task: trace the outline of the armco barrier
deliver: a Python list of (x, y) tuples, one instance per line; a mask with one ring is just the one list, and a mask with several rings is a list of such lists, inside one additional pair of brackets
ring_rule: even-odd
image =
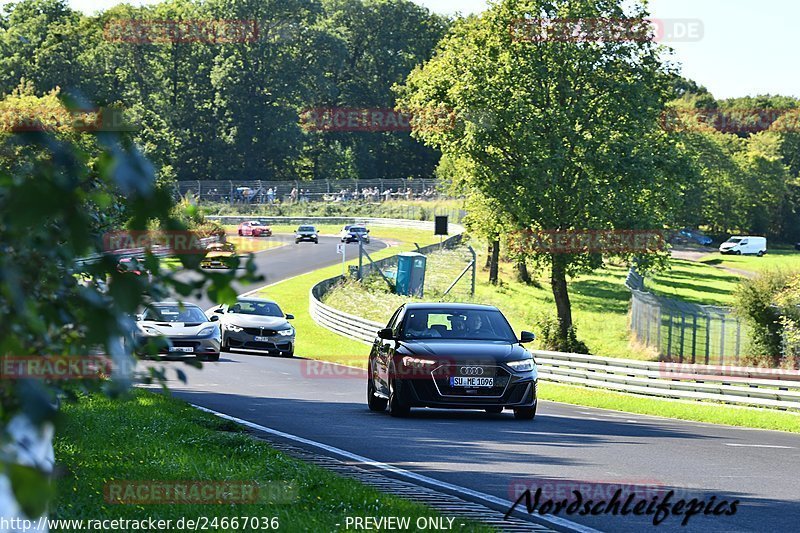
[[(143, 257), (147, 250), (144, 248), (132, 248), (128, 249), (120, 249), (109, 253), (105, 255), (112, 255), (118, 259), (139, 258)], [(167, 257), (173, 254), (172, 248), (165, 246), (154, 246), (149, 250), (155, 257)], [(81, 258), (76, 261), (76, 265), (81, 266), (86, 264), (90, 264), (102, 258), (104, 254), (95, 254), (93, 255)], [(219, 241), (219, 237), (208, 237), (199, 240), (199, 243), (204, 246)]]
[[(310, 289), (309, 300), (309, 311), (312, 319), (320, 325), (336, 333), (367, 344), (372, 344), (376, 336), (377, 330), (383, 328), (385, 324), (369, 320), (340, 311), (323, 303), (322, 299), (325, 293), (333, 286), (340, 282), (344, 277), (340, 275), (324, 280), (316, 284)], [(451, 223), (451, 228), (455, 226), (458, 233), (450, 237), (441, 243), (419, 248), (417, 252), (425, 254), (430, 253), (438, 249), (451, 247), (461, 242), (463, 227)], [(386, 269), (396, 265), (398, 255), (394, 255), (374, 262), (374, 268)], [(373, 265), (365, 262), (363, 266), (366, 274), (370, 272)], [(425, 229), (432, 229), (432, 222), (424, 222), (426, 225)], [(394, 219), (371, 219), (385, 221)], [(401, 222), (397, 219), (394, 223)]]
[[(307, 217), (285, 216), (272, 216), (211, 215), (204, 217), (208, 220), (217, 221), (223, 224), (239, 224), (246, 221), (255, 220), (261, 221), (266, 224), (280, 224), (297, 225), (318, 223), (323, 224), (353, 224), (362, 223), (375, 226), (391, 226), (418, 229), (428, 229), (433, 230), (433, 221), (425, 221), (406, 219), (378, 218), (370, 217)], [(461, 233), (465, 230), (461, 225), (454, 223), (449, 223), (450, 230), (454, 233)]]
[[(769, 369), (648, 362), (535, 350), (534, 354), (540, 377), (544, 380), (658, 397), (697, 400), (708, 400), (740, 405), (787, 409), (800, 409), (800, 372)], [(372, 344), (378, 331), (384, 324), (345, 313), (321, 302), (321, 298), (342, 276), (318, 282), (310, 291), (310, 314), (317, 323), (336, 333), (367, 344)]]

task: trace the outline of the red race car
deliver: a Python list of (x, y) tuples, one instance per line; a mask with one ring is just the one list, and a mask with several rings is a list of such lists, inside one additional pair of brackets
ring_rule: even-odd
[(270, 227), (258, 221), (250, 221), (241, 223), (238, 228), (238, 236), (249, 236), (258, 237), (263, 236), (268, 237), (272, 236), (272, 231)]

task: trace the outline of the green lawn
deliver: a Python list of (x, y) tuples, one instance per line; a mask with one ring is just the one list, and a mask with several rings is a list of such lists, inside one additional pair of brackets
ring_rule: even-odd
[[(630, 292), (624, 285), (627, 268), (611, 265), (590, 274), (579, 276), (571, 280), (569, 287), (574, 319), (580, 337), (595, 355), (633, 359), (655, 359), (653, 351), (631, 344), (627, 325)], [(543, 314), (554, 313), (555, 305), (546, 275), (539, 273), (539, 286), (527, 285), (514, 281), (512, 265), (501, 262), (500, 278), (503, 282), (498, 286), (489, 285), (487, 272), (479, 268), (475, 298), (469, 298), (467, 278), (458, 285), (455, 294), (460, 300), (484, 303), (498, 306), (508, 318), (515, 330), (536, 330), (537, 319)], [(656, 293), (699, 303), (722, 305), (729, 303), (739, 277), (709, 266), (688, 261), (674, 261), (671, 269), (647, 280), (645, 285)], [(353, 284), (335, 289), (326, 298), (326, 303), (347, 312), (378, 321), (386, 321), (397, 306), (414, 299), (388, 293), (379, 282), (363, 287)], [(433, 300), (438, 299), (437, 289), (443, 290), (443, 280), (453, 280), (464, 265), (463, 253), (450, 258), (453, 264), (448, 266), (436, 253), (430, 257), (425, 289)], [(479, 266), (484, 264), (485, 256), (479, 254)]]
[(800, 252), (792, 249), (770, 249), (766, 256), (760, 257), (749, 255), (743, 256), (723, 255), (717, 252), (714, 252), (702, 258), (702, 264), (722, 266), (753, 272), (759, 272), (767, 270), (785, 269), (790, 270), (800, 270)]
[[(81, 397), (79, 402), (64, 404), (63, 421), (54, 443), (56, 460), (63, 473), (56, 481), (57, 494), (50, 516), (57, 519), (171, 519), (190, 518), (277, 517), (281, 531), (344, 531), (345, 516), (400, 516), (413, 518), (440, 515), (427, 507), (382, 493), (326, 470), (289, 457), (247, 434), (237, 425), (200, 411), (166, 395), (137, 390), (127, 399), (114, 401), (98, 396)], [(103, 494), (108, 482), (123, 483), (127, 481), (140, 482), (198, 481), (203, 483), (240, 482), (257, 485), (261, 490), (256, 503), (164, 503), (158, 504), (108, 503)], [(252, 530), (240, 526), (210, 527), (211, 532)], [(467, 531), (494, 531), (490, 528), (465, 521)]]
[(733, 295), (742, 277), (718, 268), (714, 268), (706, 263), (672, 259), (670, 270), (651, 277), (647, 278), (645, 284), (647, 290), (656, 294), (681, 300), (686, 302), (709, 305), (730, 306), (733, 302)]
[(669, 400), (616, 392), (607, 390), (582, 387), (542, 381), (539, 388), (539, 397), (544, 400), (609, 409), (618, 411), (735, 426), (776, 430), (800, 433), (800, 413), (765, 409), (733, 406), (712, 402)]
[[(312, 286), (322, 280), (341, 274), (342, 270), (341, 265), (335, 265), (284, 281), (260, 291), (259, 295), (276, 300), (286, 312), (294, 315), (293, 324), (298, 332), (294, 353), (298, 356), (335, 362), (356, 366), (364, 366), (370, 347), (356, 341), (351, 340), (320, 327), (314, 322), (309, 313), (309, 291)], [(422, 230), (374, 227), (373, 234), (378, 238), (390, 239), (401, 244), (370, 255), (375, 260), (402, 252), (415, 249), (413, 242), (417, 242), (421, 247), (438, 241), (438, 237), (433, 236), (430, 231)], [(356, 264), (351, 259), (347, 264)]]

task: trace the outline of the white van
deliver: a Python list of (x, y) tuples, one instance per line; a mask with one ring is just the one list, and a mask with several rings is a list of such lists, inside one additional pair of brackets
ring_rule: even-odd
[(720, 253), (724, 254), (747, 255), (756, 255), (760, 257), (767, 253), (767, 241), (765, 237), (751, 236), (733, 236), (727, 241), (721, 244), (719, 248)]

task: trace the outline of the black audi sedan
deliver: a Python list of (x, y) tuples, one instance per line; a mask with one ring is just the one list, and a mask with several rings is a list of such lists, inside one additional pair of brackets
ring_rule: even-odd
[(380, 330), (370, 352), (367, 391), (367, 401), (370, 411), (384, 411), (388, 406), (391, 416), (407, 416), (412, 407), (479, 409), (491, 413), (499, 413), (506, 409), (513, 409), (516, 419), (532, 420), (536, 413), (538, 376), (533, 356), (521, 345), (534, 340), (533, 333), (523, 331), (518, 339), (506, 318), (495, 306), (449, 303), (412, 303), (401, 306), (394, 314), (385, 328)]

